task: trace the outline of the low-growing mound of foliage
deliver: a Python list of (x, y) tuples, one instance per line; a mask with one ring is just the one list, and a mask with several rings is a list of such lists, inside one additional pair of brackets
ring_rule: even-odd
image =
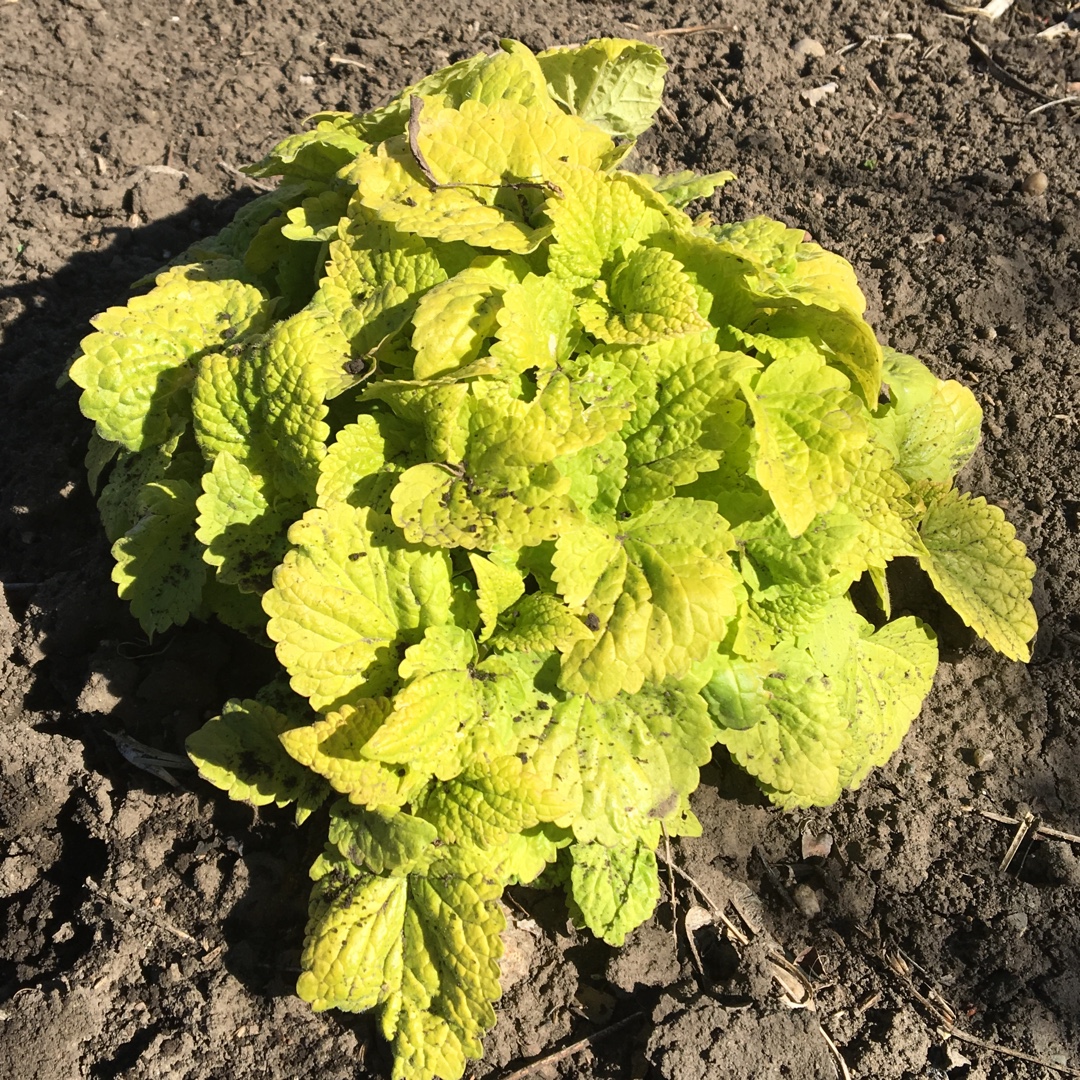
[[(239, 800), (295, 806), (298, 823), (328, 802), (329, 841), (311, 871), (314, 885), (298, 992), (317, 1009), (379, 1010), (400, 1078), (459, 1077), (496, 1015), (504, 888), (538, 880), (565, 888), (574, 918), (614, 945), (651, 913), (659, 897), (655, 851), (661, 838), (700, 831), (688, 800), (718, 742), (781, 807), (830, 804), (894, 752), (930, 688), (937, 659), (934, 633), (914, 616), (892, 617), (885, 567), (899, 556), (916, 560), (960, 618), (1006, 656), (1025, 660), (1036, 621), (1029, 601), (1032, 566), (1000, 510), (952, 486), (979, 441), (980, 409), (969, 391), (877, 343), (851, 266), (773, 219), (719, 225), (682, 209), (731, 177), (641, 176), (620, 166), (660, 103), (665, 63), (651, 46), (607, 39), (536, 55), (515, 42), (433, 74), (369, 115), (321, 114), (249, 172), (282, 182), (159, 275), (149, 292), (99, 316), (70, 372), (96, 428), (87, 462), (116, 559), (114, 579), (148, 634), (209, 615), (273, 643), (284, 674), (251, 700), (233, 700), (187, 744), (203, 776)], [(849, 592), (860, 579), (878, 595), (877, 610), (856, 609)]]

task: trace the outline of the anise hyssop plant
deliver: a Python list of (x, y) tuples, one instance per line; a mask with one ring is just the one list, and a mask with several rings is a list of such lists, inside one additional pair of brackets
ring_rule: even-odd
[[(655, 851), (661, 838), (700, 832), (688, 801), (717, 743), (782, 807), (829, 805), (895, 751), (930, 688), (937, 659), (934, 633), (914, 616), (892, 617), (886, 567), (896, 557), (914, 558), (965, 623), (1008, 657), (1026, 660), (1036, 621), (1029, 600), (1033, 567), (1000, 510), (952, 484), (978, 443), (981, 411), (968, 389), (877, 343), (851, 265), (767, 217), (725, 225), (683, 210), (731, 176), (643, 176), (622, 166), (661, 101), (665, 63), (653, 47), (605, 39), (535, 55), (517, 42), (438, 71), (368, 115), (324, 113), (248, 171), (281, 184), (246, 206), (219, 236), (195, 245), (126, 306), (101, 313), (69, 372), (96, 427), (87, 461), (116, 559), (114, 580), (148, 634), (211, 615), (274, 645), (283, 675), (251, 700), (232, 700), (187, 743), (203, 777), (241, 801), (295, 806), (298, 823), (327, 801), (328, 843), (310, 872), (314, 883), (298, 993), (317, 1009), (378, 1010), (399, 1078), (458, 1078), (496, 1016), (503, 889), (538, 879), (565, 887), (574, 919), (614, 945), (651, 913), (659, 895)], [(878, 611), (857, 610), (848, 593), (860, 579), (877, 591)]]

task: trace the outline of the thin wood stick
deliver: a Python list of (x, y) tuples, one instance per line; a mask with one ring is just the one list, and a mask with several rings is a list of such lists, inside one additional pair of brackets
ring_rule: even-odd
[[(1080, 844), (1080, 835), (1065, 832), (1040, 823), (1034, 831), (1040, 836), (1072, 843)], [(1021, 824), (1021, 820), (1016, 818), (984, 810), (976, 810), (980, 816), (999, 823), (1016, 826)]]
[(1048, 101), (1048, 95), (1025, 83), (1012, 74), (994, 60), (987, 47), (980, 42), (969, 32), (966, 38), (970, 45), (987, 66), (988, 72), (1001, 83), (1019, 91), (1035, 97), (1044, 102)]
[(734, 939), (740, 944), (745, 945), (749, 944), (750, 939), (725, 915), (722, 907), (716, 903), (698, 882), (690, 875), (675, 864), (659, 856), (661, 862), (666, 862), (674, 872), (690, 884), (706, 902), (714, 914), (723, 924)]
[(678, 938), (678, 931), (677, 900), (675, 888), (673, 861), (671, 853), (670, 838), (662, 821), (661, 826), (664, 841), (665, 855), (663, 861), (667, 864), (669, 899), (673, 919), (672, 936), (677, 946)]
[(96, 884), (91, 878), (87, 878), (85, 882), (86, 887), (102, 901), (106, 903), (115, 905), (131, 913), (142, 917), (186, 943), (195, 946), (205, 953), (207, 949), (206, 945), (179, 927), (168, 919), (133, 903), (114, 891), (107, 893)]
[(1033, 832), (1038, 829), (1039, 819), (1029, 811), (1019, 824), (1014, 836), (999, 866), (1000, 871), (1007, 872), (1015, 861), (1019, 860), (1018, 871), (1022, 865), (1034, 838)]
[(568, 1046), (541, 1056), (511, 1073), (503, 1075), (499, 1080), (525, 1080), (539, 1067), (563, 1061), (589, 1046), (593, 1042), (644, 1018), (644, 1013), (636, 1012)]
[(1028, 111), (1026, 115), (1029, 117), (1055, 106), (1066, 104), (1080, 104), (1080, 96), (1074, 95), (1067, 96), (1048, 101)]
[(236, 178), (240, 179), (250, 186), (262, 191), (268, 192), (276, 190), (276, 186), (262, 181), (256, 178), (251, 177), (244, 173), (238, 168), (222, 160), (215, 162), (222, 170)]
[(1067, 1076), (1080, 1077), (1080, 1070), (1074, 1069), (1066, 1065), (1060, 1065), (1045, 1059), (1008, 1047), (985, 1040), (958, 1029), (946, 1027), (942, 1029), (943, 1036), (956, 1038), (957, 1040), (987, 1051), (1029, 1062), (1060, 1073)]

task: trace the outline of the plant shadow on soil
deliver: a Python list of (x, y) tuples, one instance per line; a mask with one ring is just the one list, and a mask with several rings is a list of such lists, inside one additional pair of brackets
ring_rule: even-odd
[[(129, 300), (132, 280), (162, 266), (161, 252), (179, 253), (195, 240), (219, 231), (255, 192), (246, 191), (219, 202), (200, 196), (181, 212), (136, 228), (117, 229), (109, 245), (76, 255), (49, 279), (0, 288), (0, 304), (21, 311), (5, 328), (0, 357), (7, 401), (24, 415), (37, 415), (33, 426), (7, 426), (0, 432), (5, 488), (12, 494), (0, 520), (0, 578), (10, 616), (24, 627), (14, 647), (24, 675), (17, 707), (34, 717), (33, 730), (44, 736), (58, 736), (81, 748), (81, 764), (90, 784), (105, 782), (110, 804), (135, 795), (150, 801), (170, 792), (169, 784), (125, 760), (111, 735), (125, 735), (157, 750), (183, 755), (184, 739), (230, 697), (252, 696), (277, 670), (272, 651), (219, 624), (193, 622), (148, 640), (111, 583), (112, 560), (82, 464), (91, 424), (76, 422), (78, 389), (69, 382), (54, 389), (96, 313)], [(317, 820), (301, 831), (290, 827), (290, 811), (252, 810), (208, 788), (192, 772), (176, 770), (176, 780), (198, 800), (181, 811), (190, 821), (166, 856), (190, 883), (210, 835), (231, 838), (243, 885), (230, 891), (225, 911), (210, 902), (201, 911), (207, 937), (223, 946), (222, 964), (253, 996), (292, 996), (311, 886), (305, 871), (321, 849)], [(42, 823), (55, 837), (57, 855), (42, 878), (9, 898), (23, 924), (37, 919), (36, 932), (19, 959), (0, 959), (0, 1000), (8, 999), (29, 977), (47, 989), (90, 950), (103, 925), (132, 918), (130, 909), (108, 902), (106, 881), (117, 876), (109, 843), (87, 827), (87, 799), (78, 789)], [(144, 1028), (137, 1039), (94, 1067), (94, 1080), (118, 1076), (139, 1057), (153, 1030)], [(360, 1043), (373, 1042), (369, 1018), (328, 1013), (332, 1025), (354, 1031)], [(102, 883), (102, 894), (93, 900), (90, 883)], [(17, 817), (10, 805), (0, 818)]]

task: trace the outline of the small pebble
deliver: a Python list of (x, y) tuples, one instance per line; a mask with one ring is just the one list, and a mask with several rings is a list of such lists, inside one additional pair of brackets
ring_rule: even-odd
[(1028, 174), (1024, 179), (1021, 186), (1024, 193), (1037, 196), (1044, 194), (1048, 187), (1048, 179), (1045, 173), (1039, 169)]
[(822, 58), (826, 55), (826, 51), (823, 45), (815, 39), (809, 37), (805, 37), (795, 42), (791, 49), (797, 56), (804, 57), (809, 57)]
[(820, 900), (814, 889), (805, 884), (799, 884), (792, 890), (792, 898), (802, 914), (808, 918), (813, 918), (820, 914), (821, 910)]
[(1023, 912), (1014, 912), (1005, 915), (1005, 921), (1008, 926), (1019, 934), (1023, 934), (1028, 928), (1029, 922), (1027, 914)]

